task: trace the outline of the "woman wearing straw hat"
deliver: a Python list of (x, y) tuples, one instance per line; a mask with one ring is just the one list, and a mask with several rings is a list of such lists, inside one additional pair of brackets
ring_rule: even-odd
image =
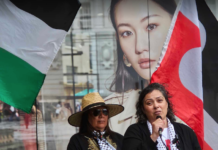
[(120, 105), (114, 104), (105, 104), (104, 100), (103, 99), (99, 94), (100, 93), (90, 93), (86, 95), (85, 95), (82, 100), (82, 111), (74, 114), (69, 117), (68, 120), (69, 124), (73, 126), (80, 127), (79, 131), (80, 132), (72, 136), (69, 142), (67, 150), (120, 150), (122, 146), (122, 142), (123, 136), (115, 132), (111, 131), (111, 130), (108, 124), (110, 118), (120, 113), (124, 110), (124, 107)]

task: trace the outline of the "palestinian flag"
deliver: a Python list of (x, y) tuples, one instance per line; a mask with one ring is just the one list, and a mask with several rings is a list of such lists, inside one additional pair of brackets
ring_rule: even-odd
[(158, 69), (153, 73), (151, 80), (152, 84), (154, 82), (166, 83), (168, 85), (168, 89), (173, 96), (172, 101), (174, 108), (176, 117), (178, 117), (194, 130), (198, 138), (201, 147), (207, 150), (211, 149), (211, 148), (204, 139), (204, 130), (203, 107), (203, 99), (202, 76), (202, 63), (201, 54), (203, 46), (205, 42), (206, 37), (201, 42), (201, 36), (205, 32), (200, 30), (201, 23), (199, 22), (197, 8), (195, 0), (183, 0), (179, 2), (179, 3), (173, 19), (167, 40), (164, 46), (162, 55), (160, 60)]
[(34, 1), (30, 0), (0, 0), (0, 25), (1, 23), (0, 32), (0, 100), (19, 109), (29, 113), (41, 87), (51, 64), (61, 45), (71, 25), (80, 6), (80, 3), (76, 0), (47, 1), (41, 0)]

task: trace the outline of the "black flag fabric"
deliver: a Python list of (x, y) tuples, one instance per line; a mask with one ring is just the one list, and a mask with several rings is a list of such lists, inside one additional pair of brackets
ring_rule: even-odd
[(218, 148), (218, 94), (218, 24), (217, 20), (210, 10), (205, 1), (203, 0), (196, 0), (198, 12), (198, 15), (199, 19), (202, 24), (204, 29), (205, 29), (205, 34), (203, 30), (203, 32), (206, 36), (205, 35), (206, 41), (205, 46), (202, 50), (202, 65), (203, 87), (203, 92), (204, 112), (204, 134), (205, 140), (210, 147), (204, 146), (204, 149), (206, 150), (211, 148), (214, 149)]

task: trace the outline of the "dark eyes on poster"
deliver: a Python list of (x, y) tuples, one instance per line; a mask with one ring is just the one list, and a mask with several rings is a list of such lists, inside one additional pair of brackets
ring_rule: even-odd
[[(159, 66), (160, 58), (163, 54), (162, 51), (167, 39), (179, 1), (169, 0), (163, 2), (154, 0), (126, 0), (122, 1), (116, 0), (108, 1), (110, 0), (80, 0), (81, 6), (63, 43), (50, 68), (36, 101), (31, 114), (27, 114), (4, 103), (0, 103), (0, 149), (4, 149), (18, 147), (22, 149), (38, 148), (39, 149), (55, 149), (59, 150), (66, 149), (68, 143), (71, 136), (80, 130), (69, 125), (67, 119), (71, 114), (82, 110), (82, 106), (81, 101), (83, 96), (92, 92), (99, 92), (104, 99), (106, 103), (117, 104), (122, 104), (125, 108), (124, 112), (110, 119), (112, 130), (124, 134), (129, 125), (137, 122), (135, 114), (136, 110), (135, 105), (140, 91), (150, 83), (153, 74)], [(206, 33), (207, 40), (201, 39), (205, 43), (203, 53), (203, 67), (204, 113), (204, 117), (208, 123), (204, 122), (204, 127), (212, 126), (214, 130), (218, 121), (217, 115), (218, 106), (216, 98), (217, 90), (217, 82), (216, 75), (218, 72), (216, 68), (217, 56), (214, 47), (216, 36), (215, 34), (207, 35), (216, 32), (218, 25), (216, 21), (210, 23), (211, 27), (205, 23), (211, 14), (205, 14), (208, 10), (204, 8), (204, 12), (199, 12), (199, 18), (204, 28), (201, 33)], [(210, 8), (214, 16), (218, 17), (218, 2), (207, 0), (207, 4)], [(205, 132), (205, 139), (212, 136)], [(187, 124), (178, 117), (177, 121)], [(214, 143), (209, 143), (210, 147), (214, 148)], [(216, 20), (212, 16), (210, 20)], [(197, 6), (204, 5), (199, 3)]]

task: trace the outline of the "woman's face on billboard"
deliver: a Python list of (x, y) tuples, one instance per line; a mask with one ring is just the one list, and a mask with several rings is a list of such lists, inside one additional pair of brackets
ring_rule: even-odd
[[(159, 59), (162, 48), (164, 43), (171, 23), (172, 15), (165, 11), (161, 6), (154, 2), (150, 0), (123, 0), (116, 4), (114, 15), (116, 26), (118, 34), (118, 37), (120, 44), (122, 50), (127, 57), (132, 66), (135, 70), (142, 78), (150, 80), (150, 67), (151, 69), (151, 73), (155, 72), (155, 68)], [(148, 9), (148, 1), (149, 2), (149, 11)], [(149, 42), (150, 44), (150, 51), (149, 48)], [(148, 16), (148, 11), (150, 12)]]

